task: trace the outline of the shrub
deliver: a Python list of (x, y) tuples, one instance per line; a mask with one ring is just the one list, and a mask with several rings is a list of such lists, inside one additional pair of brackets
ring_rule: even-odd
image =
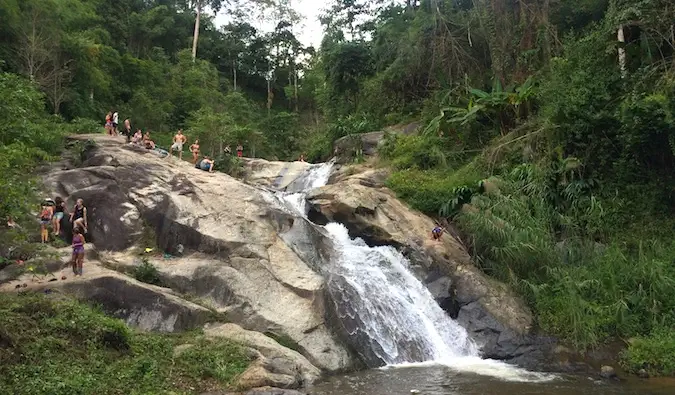
[(65, 125), (64, 124), (64, 129), (67, 134), (86, 134), (99, 133), (103, 132), (103, 128), (101, 124), (94, 120), (87, 118), (77, 118)]
[[(43, 295), (16, 295), (0, 294), (0, 393), (20, 395), (125, 394), (198, 393), (217, 390), (226, 390), (236, 377), (248, 367), (250, 360), (240, 345), (224, 339), (208, 339), (196, 332), (177, 334), (144, 333), (131, 330), (120, 320), (107, 317), (97, 309), (62, 297), (53, 299)], [(179, 354), (174, 351), (177, 346), (191, 343), (191, 348)]]
[(142, 282), (155, 285), (160, 285), (161, 282), (158, 269), (151, 263), (149, 261), (147, 257), (143, 257), (140, 265), (136, 266), (133, 270), (132, 274), (135, 279)]
[(214, 167), (215, 170), (223, 172), (229, 174), (230, 176), (239, 178), (243, 176), (244, 172), (244, 167), (243, 163), (239, 158), (235, 156), (230, 154), (225, 154), (227, 155), (222, 155), (215, 160)]
[(652, 375), (664, 375), (671, 376), (675, 375), (675, 331), (667, 327), (661, 327), (648, 336), (641, 336), (631, 340), (627, 349), (622, 355), (622, 365), (630, 371), (635, 372), (641, 369), (645, 369)]
[(441, 208), (448, 202), (456, 198), (457, 187), (478, 185), (479, 180), (483, 179), (480, 162), (474, 161), (454, 172), (437, 170), (422, 171), (413, 169), (394, 172), (387, 182), (387, 186), (394, 190), (399, 197), (409, 203), (412, 207), (429, 215), (436, 216)]

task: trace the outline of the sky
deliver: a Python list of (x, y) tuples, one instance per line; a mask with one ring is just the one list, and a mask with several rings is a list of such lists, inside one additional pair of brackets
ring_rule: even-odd
[[(292, 6), (303, 18), (301, 22), (293, 31), (295, 35), (302, 44), (306, 46), (312, 46), (319, 48), (323, 34), (322, 27), (318, 19), (323, 9), (327, 8), (328, 4), (331, 0), (292, 0)], [(215, 18), (215, 24), (219, 27), (229, 22), (230, 18), (226, 13), (221, 11)], [(258, 21), (252, 25), (260, 30), (268, 32), (274, 29), (274, 25), (268, 22)]]

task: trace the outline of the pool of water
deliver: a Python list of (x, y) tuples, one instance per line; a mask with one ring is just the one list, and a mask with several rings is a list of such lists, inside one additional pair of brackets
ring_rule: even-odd
[(412, 394), (427, 395), (531, 395), (538, 394), (555, 395), (675, 395), (675, 380), (667, 379), (652, 379), (646, 380), (630, 379), (619, 382), (611, 382), (588, 376), (558, 375), (546, 379), (531, 381), (506, 381), (502, 378), (475, 374), (443, 366), (423, 366), (421, 367), (389, 368), (363, 371), (340, 376), (331, 377), (307, 389), (308, 394), (315, 395), (408, 395)]

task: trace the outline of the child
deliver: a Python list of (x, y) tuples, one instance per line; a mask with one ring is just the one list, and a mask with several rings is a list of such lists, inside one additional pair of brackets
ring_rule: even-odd
[(79, 227), (75, 227), (73, 230), (72, 246), (73, 250), (72, 257), (72, 266), (75, 276), (82, 275), (83, 267), (84, 253), (84, 249), (85, 239), (81, 232)]
[(445, 229), (438, 226), (436, 226), (432, 231), (432, 236), (433, 240), (440, 241), (442, 235)]
[(41, 232), (41, 243), (47, 243), (49, 238), (48, 231), (48, 225), (52, 220), (53, 212), (53, 208), (48, 201), (44, 201), (41, 210), (40, 218)]

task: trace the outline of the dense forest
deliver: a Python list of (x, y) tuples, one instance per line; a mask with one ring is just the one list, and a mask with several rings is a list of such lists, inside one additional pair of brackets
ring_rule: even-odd
[[(117, 110), (137, 128), (154, 131), (165, 146), (174, 130), (184, 128), (189, 138), (199, 138), (208, 153), (221, 152), (222, 144), (244, 143), (246, 155), (291, 161), (303, 153), (312, 161), (329, 159), (335, 139), (415, 121), (423, 125), (411, 135), (388, 133), (373, 164), (393, 169), (387, 185), (412, 206), (455, 227), (483, 270), (520, 291), (536, 313), (539, 327), (583, 350), (617, 339), (627, 342), (624, 363), (631, 369), (648, 368), (652, 373), (675, 374), (675, 2), (665, 0), (328, 0), (321, 21), (325, 33), (320, 48), (305, 47), (296, 36), (302, 21), (290, 0), (0, 0), (0, 215), (19, 218), (28, 213), (37, 187), (25, 172), (61, 153), (64, 134), (100, 131), (106, 111)], [(231, 22), (223, 27), (214, 25), (214, 11), (229, 13)], [(275, 28), (266, 33), (253, 27), (261, 14)]]

